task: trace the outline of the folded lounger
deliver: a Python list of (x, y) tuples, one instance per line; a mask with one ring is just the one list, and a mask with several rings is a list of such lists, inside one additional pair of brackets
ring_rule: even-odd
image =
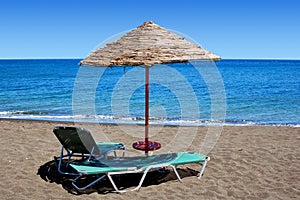
[[(173, 153), (157, 155), (148, 156), (126, 157), (122, 159), (118, 160), (108, 160), (88, 161), (76, 162), (69, 165), (76, 170), (79, 175), (74, 179), (72, 183), (75, 188), (79, 190), (83, 190), (89, 187), (98, 182), (107, 176), (116, 191), (120, 193), (127, 191), (123, 190), (119, 190), (112, 178), (112, 175), (116, 175), (132, 173), (143, 173), (143, 176), (142, 176), (138, 186), (131, 191), (137, 190), (141, 187), (146, 176), (149, 170), (157, 169), (170, 166), (172, 167), (179, 181), (182, 182), (182, 181), (176, 169), (177, 166), (180, 165), (194, 163), (202, 163), (202, 167), (199, 174), (198, 178), (201, 178), (205, 169), (206, 165), (210, 158), (207, 156), (201, 154), (188, 152), (181, 152), (177, 153)], [(79, 187), (76, 183), (76, 181), (85, 175), (100, 175), (100, 177), (83, 187)]]
[[(122, 150), (122, 157), (124, 157), (126, 149), (125, 144), (121, 143), (113, 142), (95, 142), (91, 134), (87, 129), (76, 127), (72, 127), (56, 126), (53, 131), (56, 136), (62, 145), (61, 153), (59, 157), (58, 171), (62, 174), (71, 174), (61, 170), (62, 161), (64, 157), (68, 157), (67, 166), (70, 162), (72, 156), (79, 156), (83, 158), (88, 158), (87, 160), (107, 158), (109, 153), (114, 153), (114, 156), (117, 157), (116, 150)], [(64, 155), (64, 149), (67, 152)], [(55, 156), (55, 160), (57, 159)]]

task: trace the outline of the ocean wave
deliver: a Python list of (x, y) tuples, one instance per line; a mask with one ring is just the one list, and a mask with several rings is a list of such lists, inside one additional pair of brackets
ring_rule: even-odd
[[(134, 124), (143, 125), (145, 117), (139, 117), (127, 116), (123, 117), (107, 115), (50, 115), (46, 112), (32, 111), (2, 111), (0, 114), (0, 118), (5, 119), (13, 119), (36, 120), (58, 121), (71, 122), (85, 122), (92, 123), (115, 124)], [(149, 124), (154, 125), (179, 126), (283, 126), (300, 127), (300, 123), (273, 123), (260, 121), (244, 120), (223, 120), (201, 119), (172, 119), (164, 117), (149, 117)]]
[(1, 112), (0, 110), (0, 116), (3, 115), (43, 115), (48, 114), (47, 112), (35, 111), (3, 111)]

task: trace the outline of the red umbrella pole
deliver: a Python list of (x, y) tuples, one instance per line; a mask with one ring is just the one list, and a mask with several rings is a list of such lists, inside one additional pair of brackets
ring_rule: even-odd
[(149, 146), (148, 142), (149, 140), (149, 69), (150, 68), (146, 67), (145, 75), (145, 79), (146, 83), (145, 84), (145, 154), (148, 154)]
[(132, 145), (134, 149), (145, 151), (145, 155), (148, 156), (148, 152), (150, 151), (157, 150), (161, 148), (161, 144), (157, 142), (151, 141), (149, 141), (149, 67), (146, 66), (145, 69), (145, 141), (139, 141), (132, 144), (134, 145)]

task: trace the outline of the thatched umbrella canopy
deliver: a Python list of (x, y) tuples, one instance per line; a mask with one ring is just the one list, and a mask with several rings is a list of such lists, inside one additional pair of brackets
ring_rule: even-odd
[(152, 66), (156, 64), (175, 63), (202, 60), (218, 60), (221, 58), (195, 44), (190, 42), (183, 38), (159, 26), (151, 21), (147, 21), (142, 25), (131, 31), (126, 34), (118, 40), (96, 50), (79, 63), (81, 65), (104, 66), (138, 66), (142, 65), (147, 66)]
[(175, 34), (150, 21), (148, 21), (126, 34), (117, 41), (107, 44), (105, 46), (94, 51), (88, 56), (84, 60), (80, 61), (79, 65), (101, 66), (105, 67), (112, 66), (141, 66), (146, 68), (145, 73), (146, 85), (145, 94), (145, 140), (141, 148), (145, 150), (146, 154), (151, 149), (150, 145), (154, 145), (153, 149), (161, 147), (161, 146), (148, 141), (149, 109), (149, 67), (158, 64), (176, 63), (193, 61), (208, 60), (219, 60), (219, 57), (195, 44), (188, 41), (184, 38)]

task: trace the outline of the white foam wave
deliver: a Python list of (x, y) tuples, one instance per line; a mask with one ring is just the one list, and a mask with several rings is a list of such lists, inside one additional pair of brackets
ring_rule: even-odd
[[(138, 125), (144, 124), (144, 117), (120, 117), (108, 115), (53, 115), (39, 114), (39, 112), (15, 111), (0, 111), (0, 118), (5, 119), (13, 119), (36, 120), (58, 121), (75, 122), (82, 122), (110, 124), (112, 123), (117, 124), (140, 124)], [(300, 127), (300, 124), (296, 124), (290, 123), (291, 124), (269, 123), (261, 123), (253, 121), (241, 120), (229, 120), (225, 121), (221, 120), (197, 120), (169, 119), (156, 117), (152, 117), (148, 122), (152, 125), (156, 125), (179, 126), (281, 126)], [(27, 114), (29, 113), (35, 113), (33, 114)]]

